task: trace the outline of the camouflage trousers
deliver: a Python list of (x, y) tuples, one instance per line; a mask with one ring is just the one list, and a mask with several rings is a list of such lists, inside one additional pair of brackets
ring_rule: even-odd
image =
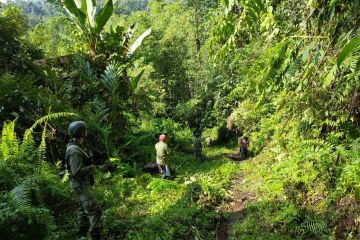
[(73, 180), (73, 187), (79, 199), (78, 206), (78, 218), (79, 224), (80, 229), (89, 229), (91, 236), (95, 237), (100, 236), (101, 228), (101, 210), (95, 199), (90, 185), (80, 184)]

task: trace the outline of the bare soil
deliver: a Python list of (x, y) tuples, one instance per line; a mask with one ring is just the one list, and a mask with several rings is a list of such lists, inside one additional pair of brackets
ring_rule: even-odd
[[(226, 217), (219, 225), (216, 231), (216, 240), (225, 240), (229, 239), (231, 229), (236, 222), (240, 221), (245, 218), (246, 213), (245, 209), (245, 205), (249, 202), (256, 200), (257, 198), (255, 194), (251, 192), (244, 192), (241, 188), (242, 184), (244, 180), (242, 173), (237, 174), (232, 181), (232, 186), (229, 191), (231, 195), (231, 199), (227, 205), (222, 211)], [(241, 161), (236, 163), (241, 164)]]

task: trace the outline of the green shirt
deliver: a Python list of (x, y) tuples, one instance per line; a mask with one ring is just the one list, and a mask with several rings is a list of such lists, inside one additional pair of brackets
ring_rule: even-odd
[(161, 142), (156, 143), (155, 147), (156, 151), (156, 161), (157, 163), (162, 165), (166, 165), (168, 161), (170, 153), (170, 151), (167, 144), (163, 142), (159, 141)]
[(71, 143), (67, 146), (66, 155), (67, 160), (68, 158), (68, 162), (70, 169), (70, 174), (74, 180), (81, 182), (88, 183), (89, 181), (89, 175), (93, 174), (91, 170), (91, 166), (85, 166), (84, 162), (86, 157), (88, 157), (84, 150), (79, 146), (73, 143)]

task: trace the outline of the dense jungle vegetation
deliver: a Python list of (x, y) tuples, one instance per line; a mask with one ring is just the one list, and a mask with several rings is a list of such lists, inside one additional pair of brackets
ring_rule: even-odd
[[(217, 233), (229, 216), (226, 210), (231, 199), (232, 179), (241, 176), (240, 190), (255, 195), (253, 200), (246, 203), (240, 219), (235, 220), (228, 232), (227, 239), (360, 239), (360, 1), (356, 0), (128, 0), (62, 0), (0, 1), (0, 120), (2, 131), (0, 146), (0, 239), (77, 239), (76, 198), (64, 171), (64, 155), (69, 138), (67, 131), (70, 122), (83, 119), (88, 125), (87, 147), (93, 151), (97, 168), (94, 193), (102, 209), (103, 239), (221, 239)], [(161, 132), (166, 134), (171, 152), (170, 166), (177, 171), (175, 179), (166, 180), (142, 171), (144, 164), (155, 161), (155, 145)], [(250, 158), (237, 163), (225, 156), (238, 150), (237, 138), (246, 135), (250, 140)], [(201, 133), (202, 142), (209, 135), (215, 141), (210, 148), (203, 148), (203, 162), (193, 156), (193, 132)]]

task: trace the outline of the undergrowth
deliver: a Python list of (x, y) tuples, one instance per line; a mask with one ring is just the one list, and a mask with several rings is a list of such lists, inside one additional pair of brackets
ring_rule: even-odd
[[(176, 145), (171, 155), (170, 165), (176, 172), (177, 177), (173, 180), (168, 180), (142, 173), (137, 164), (131, 165), (120, 158), (110, 158), (111, 162), (117, 166), (117, 170), (111, 173), (106, 171), (97, 171), (94, 193), (103, 211), (103, 239), (213, 239), (220, 217), (215, 208), (227, 201), (230, 181), (238, 170), (235, 164), (221, 156), (227, 149), (218, 147), (204, 150), (205, 158), (203, 162), (190, 155), (176, 151)], [(58, 176), (61, 164), (54, 165), (46, 161), (45, 153), (47, 134), (47, 122), (60, 117), (73, 117), (73, 114), (62, 113), (48, 115), (35, 122), (33, 126), (25, 132), (22, 143), (15, 135), (15, 122), (5, 123), (2, 132), (0, 170), (1, 177), (0, 186), (1, 193), (0, 206), (0, 239), (76, 239), (77, 224), (76, 211), (76, 199), (67, 180)], [(37, 124), (43, 128), (42, 139), (38, 146), (33, 139), (32, 130)], [(155, 151), (153, 144), (142, 145), (150, 152)], [(188, 133), (179, 133), (174, 136), (181, 136)]]
[(215, 227), (219, 220), (219, 216), (215, 211), (215, 207), (225, 202), (228, 197), (227, 189), (233, 176), (238, 171), (235, 164), (222, 158), (219, 154), (224, 152), (224, 148), (211, 151), (208, 155), (209, 159), (202, 164), (192, 156), (176, 153), (172, 154), (171, 165), (176, 169), (177, 175), (174, 181), (166, 180), (144, 174), (133, 178), (111, 177), (105, 174), (98, 176), (99, 186), (96, 190), (96, 194), (105, 210), (104, 215), (104, 229), (107, 239), (213, 239), (215, 235)]
[[(354, 153), (359, 146), (355, 141), (352, 147), (346, 149), (341, 145), (336, 147), (320, 143), (315, 147), (307, 142), (298, 140), (294, 142), (289, 142), (289, 148), (287, 152), (279, 146), (271, 144), (259, 155), (251, 161), (242, 163), (241, 170), (244, 175), (243, 185), (241, 191), (252, 192), (258, 196), (257, 200), (253, 202), (248, 202), (244, 210), (245, 217), (234, 225), (231, 235), (233, 239), (248, 239), (251, 235), (251, 239), (337, 239), (357, 239), (359, 233), (356, 226), (359, 219), (358, 196), (358, 176), (355, 174), (358, 158)], [(348, 160), (339, 162), (335, 167), (329, 148), (335, 150), (337, 154), (346, 154)], [(328, 166), (322, 166), (328, 157)], [(294, 152), (289, 149), (302, 149)], [(322, 159), (322, 162), (317, 162), (317, 159)]]

